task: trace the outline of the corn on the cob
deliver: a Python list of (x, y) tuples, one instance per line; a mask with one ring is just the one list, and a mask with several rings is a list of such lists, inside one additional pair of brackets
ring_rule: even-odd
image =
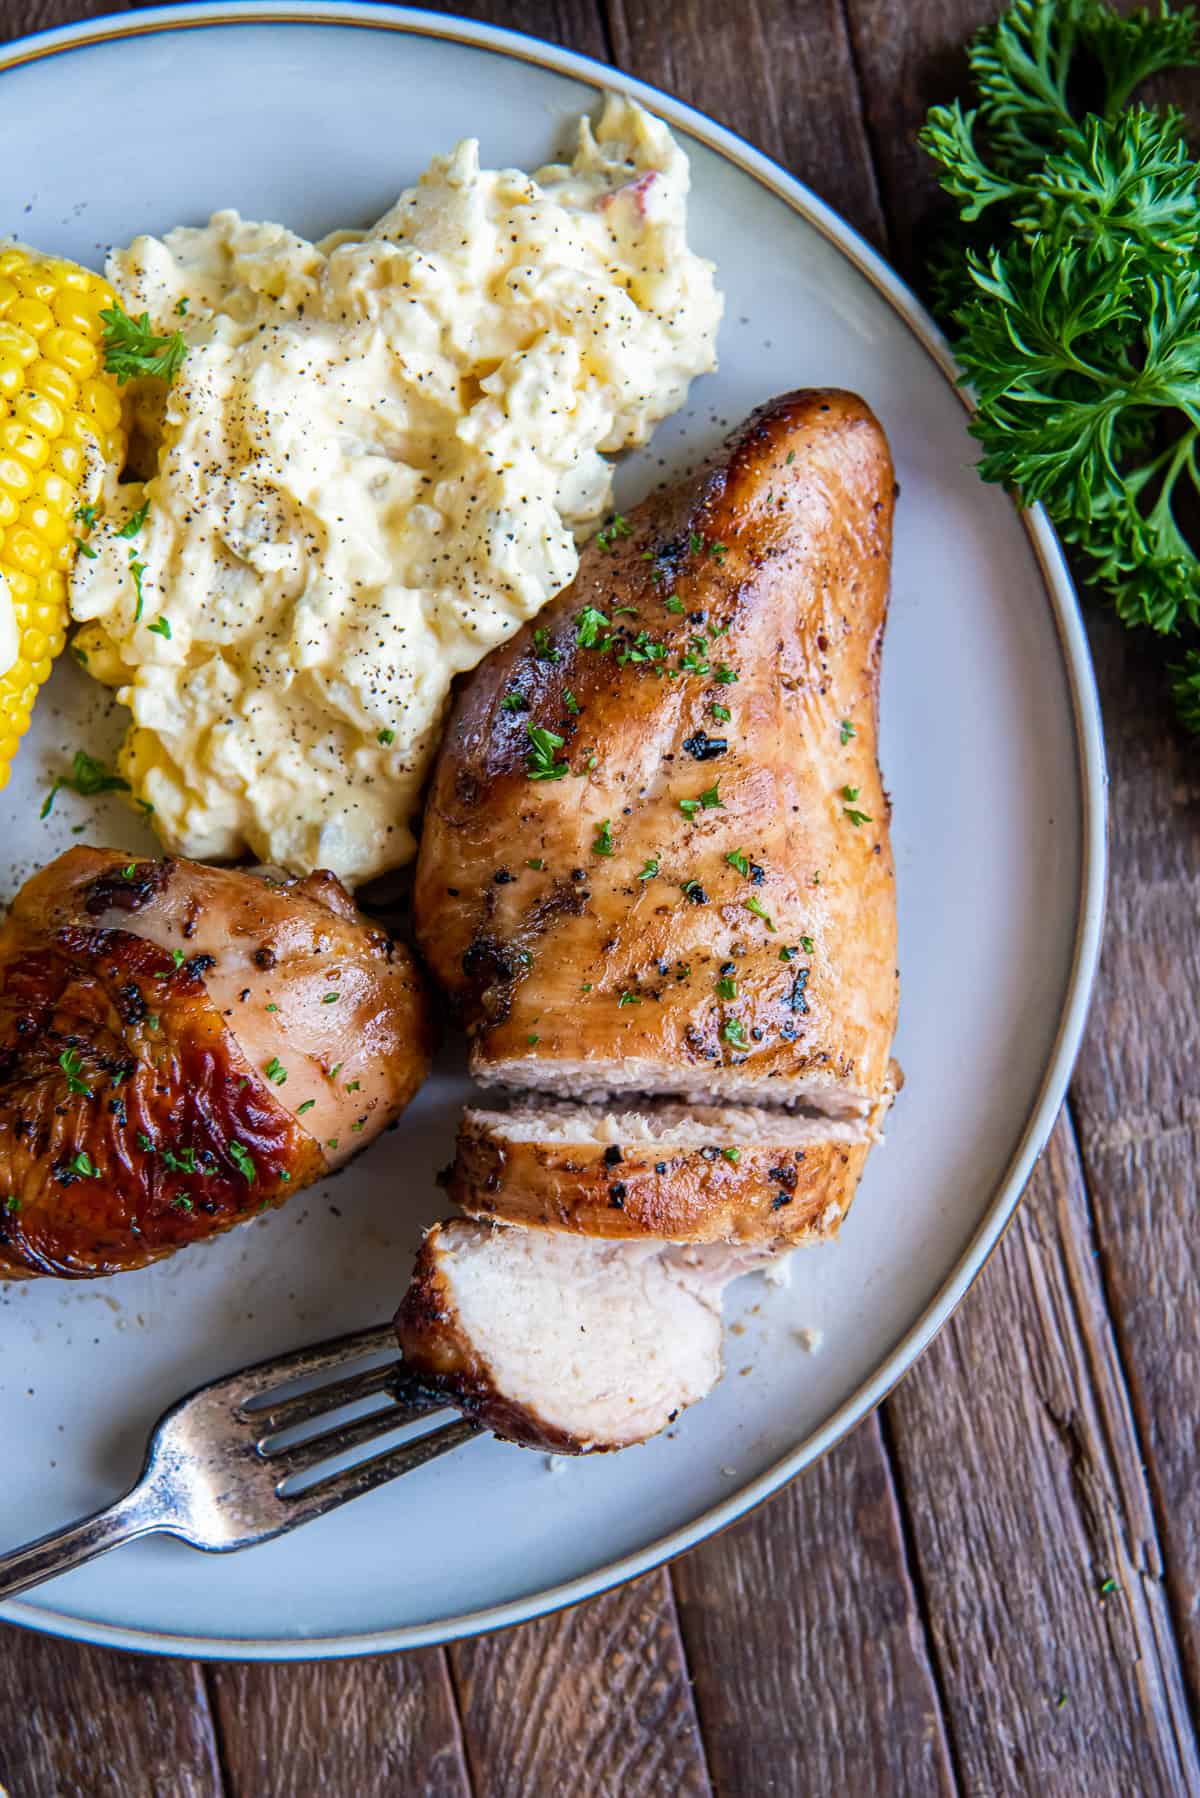
[(34, 700), (66, 638), (68, 579), (81, 526), (76, 522), (92, 442), (106, 461), (122, 462), (125, 448), (121, 404), (115, 380), (103, 370), (103, 310), (116, 303), (109, 284), (86, 269), (15, 246), (0, 247), (0, 609), (11, 603), (8, 640), (16, 660), (0, 655), (0, 789), (7, 785), (18, 743), (28, 726)]

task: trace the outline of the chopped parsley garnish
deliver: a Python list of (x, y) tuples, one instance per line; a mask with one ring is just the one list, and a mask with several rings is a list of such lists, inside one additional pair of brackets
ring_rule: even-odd
[(345, 1092), (352, 1093), (361, 1090), (361, 1081), (355, 1080), (345, 1084)]
[(4, 1202), (4, 1208), (7, 1213), (14, 1214), (20, 1210), (21, 1206), (21, 1201), (16, 1195), (9, 1195)]
[(614, 855), (614, 846), (611, 831), (610, 820), (604, 819), (599, 826), (592, 847), (593, 854), (606, 857)]
[(796, 454), (794, 450), (789, 451), (785, 460), (788, 465), (792, 464), (795, 460)]
[(656, 855), (647, 858), (642, 869), (636, 877), (640, 881), (645, 881), (657, 875), (660, 868), (660, 860)]
[(814, 940), (808, 936), (802, 936), (800, 939), (800, 945), (806, 954), (812, 955), (814, 951)]
[(710, 542), (708, 546), (708, 553), (716, 559), (719, 564), (723, 564), (727, 551), (727, 545), (721, 542)]
[(257, 1171), (253, 1159), (243, 1145), (236, 1141), (231, 1141), (228, 1145), (228, 1153), (231, 1161), (248, 1182), (252, 1183), (256, 1178)]
[(50, 814), (58, 792), (65, 788), (85, 797), (111, 791), (129, 791), (129, 783), (122, 777), (109, 771), (102, 762), (79, 750), (74, 755), (71, 774), (56, 777), (38, 816), (43, 820)]
[(570, 690), (565, 690), (563, 696), (564, 706), (569, 715), (575, 716), (579, 715), (581, 709), (575, 695)]
[(131, 318), (119, 304), (102, 310), (99, 315), (105, 326), (103, 340), (105, 369), (122, 385), (129, 379), (148, 376), (172, 382), (187, 355), (187, 345), (178, 330), (169, 336), (158, 337), (152, 332), (148, 313), (143, 312), (140, 318)]
[(265, 1067), (264, 1071), (268, 1079), (280, 1086), (287, 1081), (287, 1072), (277, 1057), (272, 1057)]
[(81, 1077), (82, 1059), (79, 1049), (69, 1048), (60, 1055), (59, 1064), (66, 1076), (68, 1092), (92, 1097), (91, 1089)]
[(681, 884), (681, 890), (684, 895), (691, 903), (699, 905), (708, 903), (708, 895), (699, 880), (693, 878)]
[(81, 537), (76, 537), (75, 541), (78, 551), (89, 559), (97, 559), (98, 553), (96, 549), (89, 544)]
[(612, 637), (606, 636), (601, 641), (601, 633), (611, 622), (605, 613), (592, 606), (585, 606), (578, 616), (576, 636), (578, 644), (585, 648), (607, 648)]
[(727, 976), (723, 976), (717, 980), (716, 988), (717, 996), (723, 999), (731, 1000), (737, 997), (737, 989), (736, 980)]
[(555, 760), (555, 752), (563, 747), (564, 739), (556, 733), (545, 728), (527, 724), (526, 730), (530, 745), (525, 762), (529, 780), (548, 780), (561, 778), (569, 772), (567, 762)]
[(186, 1195), (178, 1194), (172, 1199), (171, 1204), (173, 1208), (186, 1212), (191, 1212), (194, 1208), (192, 1199)]
[(127, 540), (136, 537), (145, 525), (150, 507), (150, 501), (146, 500), (114, 534), (117, 538)]
[(296, 1111), (297, 1116), (305, 1114), (314, 1107), (316, 1103), (315, 1099), (310, 1098), (297, 1106)]
[(769, 915), (762, 906), (757, 897), (752, 897), (744, 902), (744, 908), (763, 921), (770, 932), (775, 932), (776, 927)]
[(710, 666), (706, 658), (706, 646), (704, 638), (694, 637), (688, 649), (680, 658), (680, 665), (683, 670), (700, 675), (707, 675), (710, 671)]
[(632, 643), (624, 644), (617, 658), (619, 665), (654, 663), (664, 660), (667, 654), (666, 646), (653, 640), (643, 628)]
[(731, 718), (731, 712), (726, 706), (718, 702), (713, 702), (709, 708), (714, 718), (721, 722), (729, 722)]
[(545, 867), (544, 859), (540, 858), (531, 858), (526, 861), (526, 867), (534, 871), (543, 871)]
[(331, 1004), (339, 1001), (341, 995), (339, 991), (330, 991), (323, 995), (322, 1004)]
[(750, 863), (744, 852), (737, 850), (726, 854), (725, 859), (728, 864), (732, 866), (744, 877), (749, 877), (750, 869)]
[(718, 665), (713, 672), (714, 679), (720, 684), (725, 685), (737, 682), (739, 677), (735, 671), (725, 665)]
[(694, 818), (699, 811), (710, 809), (724, 809), (724, 802), (719, 798), (719, 782), (701, 793), (697, 799), (687, 799), (679, 801), (679, 809), (690, 818)]
[(390, 728), (384, 728), (379, 731), (377, 737), (378, 743), (382, 746), (389, 746), (394, 743), (395, 737), (395, 731)]
[(873, 821), (871, 815), (849, 806), (844, 808), (844, 814), (856, 828), (865, 823)]
[(640, 996), (630, 991), (623, 991), (620, 995), (618, 1002), (618, 1008), (628, 1006), (637, 1005), (641, 1003)]
[(721, 1034), (724, 1040), (738, 1047), (747, 1047), (747, 1042), (744, 1023), (737, 1019), (728, 1019), (723, 1026)]
[(613, 515), (606, 525), (596, 533), (595, 541), (598, 548), (605, 552), (611, 552), (617, 539), (632, 536), (633, 528), (624, 516), (618, 513)]
[(79, 1151), (68, 1164), (69, 1171), (76, 1175), (84, 1177), (98, 1177), (98, 1170), (91, 1161), (86, 1151)]
[(531, 1032), (527, 1034), (526, 1042), (528, 1046), (536, 1046), (540, 1041), (540, 1035)]
[(533, 649), (535, 657), (540, 660), (552, 663), (558, 662), (561, 658), (560, 651), (551, 643), (548, 631), (544, 627), (539, 627), (534, 630), (533, 637)]
[(174, 309), (175, 314), (181, 317), (186, 316), (189, 304), (189, 297), (185, 295), (178, 300)]
[(93, 504), (86, 504), (77, 506), (74, 515), (75, 519), (82, 524), (85, 534), (89, 533), (94, 526), (98, 513), (98, 507)]
[(740, 1151), (734, 1147), (727, 1147), (722, 1150), (723, 1157), (733, 1165), (737, 1165), (740, 1160)]
[(529, 709), (529, 702), (526, 697), (518, 692), (513, 691), (505, 694), (500, 701), (500, 709), (512, 713), (516, 713)]
[(781, 962), (789, 962), (794, 959), (798, 952), (796, 947), (792, 946), (780, 948), (778, 957)]
[(156, 621), (147, 626), (151, 633), (158, 634), (166, 640), (170, 640), (172, 635), (170, 622), (165, 616), (160, 614)]
[(856, 736), (856, 731), (854, 726), (847, 718), (840, 721), (840, 741), (843, 746), (849, 741)]
[(684, 608), (683, 602), (675, 593), (665, 599), (665, 606), (668, 611), (678, 614), (683, 612)]
[(857, 800), (860, 795), (860, 788), (847, 785), (841, 789), (843, 798), (852, 802)]
[[(138, 559), (135, 552), (131, 550), (129, 556), (129, 570), (134, 583), (136, 602), (134, 623), (140, 622), (143, 613), (144, 597), (142, 579), (146, 569), (146, 563)], [(168, 624), (162, 633), (169, 638), (171, 629)], [(152, 625), (149, 629), (159, 628)]]
[(694, 555), (701, 553), (704, 547), (704, 539), (700, 534), (693, 532), (689, 534), (689, 546), (690, 552)]

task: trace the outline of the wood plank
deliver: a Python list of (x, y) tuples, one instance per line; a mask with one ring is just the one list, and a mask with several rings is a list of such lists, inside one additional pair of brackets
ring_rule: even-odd
[(575, 1798), (657, 1798), (666, 1792), (688, 1798), (710, 1791), (669, 1584), (665, 1573), (657, 1572), (580, 1606), (499, 1635), (453, 1645), (449, 1651), (458, 1693), (465, 1739), (476, 1791), (487, 1798), (519, 1798), (561, 1790)]
[(1194, 1701), (1200, 1703), (1200, 1506), (1197, 1502), (1198, 1451), (1195, 1396), (1200, 1389), (1200, 1232), (1200, 1091), (1197, 1087), (1196, 991), (1200, 989), (1200, 767), (1195, 746), (1166, 725), (1162, 646), (1138, 641), (1107, 615), (1093, 621), (1092, 634), (1112, 768), (1111, 877), (1107, 931), (1093, 1012), (1073, 1087), (1084, 1164), (1096, 1212), (1103, 1270), (1160, 1519), (1171, 1594)]
[(601, 10), (596, 0), (461, 0), (455, 5), (434, 8), (454, 16), (484, 21), (539, 37), (601, 60), (608, 60), (608, 45)]
[(15, 1798), (164, 1798), (217, 1798), (222, 1789), (215, 1739), (200, 1668), (192, 1664), (132, 1655), (60, 1641), (0, 1626), (0, 1785)]
[(737, 5), (712, 6), (707, 0), (606, 0), (617, 65), (664, 88), (737, 131), (811, 185), (874, 242), (882, 243), (883, 226), (843, 13), (837, 0), (743, 0)]
[(927, 1658), (917, 1600), (907, 1571), (896, 1496), (876, 1417), (871, 1419), (767, 1507), (684, 1557), (672, 1569), (700, 1719), (717, 1791), (731, 1793), (898, 1793), (913, 1798), (956, 1790), (937, 1692)]
[(1135, 1429), (1102, 1291), (1088, 1205), (1069, 1122), (1060, 1123), (1018, 1218), (993, 1257), (980, 1286), (887, 1406), (920, 1577), (929, 1610), (957, 1765), (967, 1791), (1028, 1791), (1077, 1798), (1084, 1766), (1089, 1798), (1200, 1791), (1200, 1768), (1163, 1580), (1162, 1560)]
[(206, 1670), (218, 1728), (227, 1791), (231, 1798), (295, 1798), (324, 1791), (349, 1798), (392, 1798), (398, 1793), (430, 1798), (467, 1798), (470, 1792), (456, 1713), (443, 1650), (425, 1650), (368, 1660), (336, 1661), (304, 1665), (214, 1665)]
[[(1163, 645), (1135, 639), (1084, 593), (1105, 722), (1111, 783), (1109, 911), (1099, 983), (1071, 1092), (1117, 1350), (1127, 1380), (1166, 1561), (1166, 1588), (1193, 1705), (1200, 1706), (1200, 1516), (1195, 1499), (1198, 1459), (1192, 1400), (1200, 1378), (1200, 1321), (1194, 1299), (1200, 1273), (1200, 1246), (1195, 1229), (1200, 1112), (1194, 1077), (1196, 1042), (1194, 995), (1200, 970), (1200, 838), (1195, 823), (1196, 752), (1172, 729), (1164, 690)], [(928, 104), (965, 91), (963, 44), (971, 29), (996, 14), (990, 0), (926, 0), (899, 13), (892, 0), (847, 0), (852, 37), (870, 98), (867, 109), (898, 260), (910, 273), (937, 196), (930, 165), (915, 148), (914, 135)], [(1155, 100), (1183, 103), (1193, 124), (1200, 118), (1200, 74), (1164, 76), (1151, 90)]]

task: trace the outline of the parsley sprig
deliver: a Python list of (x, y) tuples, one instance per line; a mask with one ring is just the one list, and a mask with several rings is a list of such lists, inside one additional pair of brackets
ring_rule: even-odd
[[(1200, 30), (1192, 7), (1120, 14), (1103, 0), (1019, 0), (974, 39), (967, 54), (979, 101), (968, 111), (959, 103), (932, 108), (920, 137), (959, 213), (959, 225), (934, 259), (935, 299), (954, 332), (955, 350), (979, 406), (970, 428), (982, 446), (981, 477), (1014, 489), (1026, 505), (1040, 501), (1125, 624), (1183, 638), (1183, 657), (1173, 669), (1178, 710), (1187, 727), (1200, 732), (1200, 559), (1180, 520), (1200, 495), (1200, 168), (1189, 153), (1179, 112), (1128, 104), (1135, 89), (1151, 73), (1200, 63)], [(1097, 110), (1081, 114), (1074, 98), (1090, 84)]]
[(116, 376), (119, 386), (133, 378), (149, 376), (172, 382), (187, 355), (187, 345), (181, 333), (176, 331), (167, 336), (157, 336), (152, 332), (148, 313), (143, 312), (139, 318), (130, 317), (119, 304), (99, 312), (104, 325), (103, 344), (106, 370)]

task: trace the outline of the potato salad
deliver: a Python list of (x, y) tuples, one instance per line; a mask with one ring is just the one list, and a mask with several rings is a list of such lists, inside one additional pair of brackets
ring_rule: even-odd
[(609, 513), (612, 453), (639, 444), (684, 401), (691, 378), (713, 367), (721, 305), (712, 268), (687, 246), (688, 160), (665, 126), (627, 99), (609, 97), (597, 124), (581, 120), (573, 160), (528, 173), (482, 170), (476, 141), (440, 156), (370, 231), (309, 243), (283, 227), (220, 211), (205, 227), (140, 238), (110, 256), (106, 273), (125, 310), (187, 346), (169, 382), (130, 382), (132, 479), (106, 478), (70, 584), (77, 653), (90, 674), (113, 686), (133, 716), (120, 767), (168, 850), (204, 860), (253, 856), (300, 873), (325, 866), (353, 885), (405, 863), (414, 853), (417, 803), (455, 674), (472, 667), (575, 576), (578, 542)]

